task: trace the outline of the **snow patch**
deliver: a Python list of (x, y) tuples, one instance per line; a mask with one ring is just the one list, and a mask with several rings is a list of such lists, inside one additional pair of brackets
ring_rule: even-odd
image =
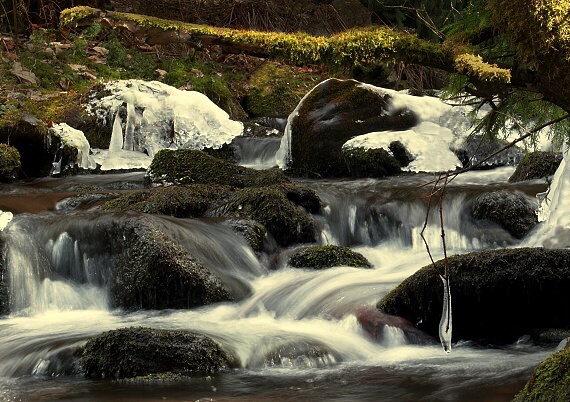
[[(90, 145), (83, 132), (71, 127), (65, 123), (58, 124), (54, 124), (51, 128), (52, 133), (61, 139), (62, 143), (61, 147), (67, 146), (78, 149), (76, 162), (80, 168), (87, 169), (92, 169), (96, 168), (95, 160), (90, 155)], [(60, 171), (61, 166), (55, 161), (54, 168), (58, 166)], [(53, 173), (59, 173), (58, 171)]]
[(1, 210), (0, 211), (0, 231), (3, 231), (11, 221), (13, 218), (13, 214), (10, 212), (5, 212)]

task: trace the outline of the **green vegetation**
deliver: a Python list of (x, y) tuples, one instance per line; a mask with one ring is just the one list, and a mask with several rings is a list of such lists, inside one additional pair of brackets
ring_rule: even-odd
[(17, 171), (21, 165), (20, 158), (20, 154), (17, 149), (9, 145), (0, 143), (0, 181), (13, 181), (17, 176)]
[(523, 389), (514, 399), (515, 402), (536, 402), (559, 401), (566, 401), (570, 399), (570, 347), (566, 347), (549, 357), (539, 365)]
[(363, 255), (350, 249), (351, 248), (332, 245), (316, 246), (304, 247), (297, 250), (294, 253), (289, 259), (288, 264), (293, 267), (300, 268), (307, 268), (322, 269), (339, 266), (344, 266), (370, 268), (373, 266)]

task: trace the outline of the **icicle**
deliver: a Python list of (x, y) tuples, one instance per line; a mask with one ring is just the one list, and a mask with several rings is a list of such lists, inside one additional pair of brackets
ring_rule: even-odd
[(450, 353), (451, 351), (452, 325), (452, 318), (451, 299), (450, 288), (448, 278), (447, 279), (440, 275), (441, 280), (442, 279), (444, 288), (443, 307), (442, 314), (439, 326), (439, 335), (441, 343), (445, 352)]
[(123, 147), (123, 141), (122, 120), (119, 115), (119, 111), (117, 110), (114, 121), (112, 133), (109, 148), (109, 152), (119, 152)]

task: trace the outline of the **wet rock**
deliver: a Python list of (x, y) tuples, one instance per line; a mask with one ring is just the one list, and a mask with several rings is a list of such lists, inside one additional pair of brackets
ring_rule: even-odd
[(456, 154), (462, 163), (464, 167), (476, 167), (480, 169), (485, 169), (503, 166), (516, 166), (525, 155), (525, 151), (517, 146), (513, 146), (503, 151), (483, 163), (483, 160), (496, 152), (507, 144), (507, 141), (483, 138), (481, 135), (469, 136), (455, 151)]
[(535, 212), (536, 206), (532, 205), (524, 194), (505, 190), (501, 190), (484, 194), (476, 198), (472, 207), (472, 214), (474, 218), (479, 220), (486, 219), (501, 226), (516, 238), (521, 239), (538, 223), (538, 218)]
[(220, 278), (194, 258), (189, 252), (145, 218), (128, 220), (118, 233), (125, 240), (126, 248), (119, 264), (115, 269), (111, 295), (115, 306), (130, 309), (157, 309), (190, 308), (234, 299)]
[(289, 265), (296, 268), (306, 268), (323, 269), (338, 266), (344, 266), (368, 268), (372, 267), (369, 261), (361, 254), (354, 251), (347, 247), (331, 245), (324, 246), (315, 246), (303, 247), (293, 252), (288, 261)]
[(8, 284), (5, 278), (7, 278), (5, 264), (5, 247), (4, 240), (0, 237), (0, 253), (1, 251), (0, 260), (0, 316), (9, 314), (9, 299)]
[(408, 109), (391, 107), (389, 94), (369, 90), (356, 80), (330, 79), (321, 83), (310, 92), (299, 105), (297, 114), (290, 119), (291, 139), (291, 152), (292, 162), (290, 168), (297, 171), (306, 171), (325, 177), (346, 176), (350, 174), (341, 149), (344, 143), (352, 137), (376, 131), (395, 130), (404, 130), (417, 124), (418, 118), (414, 112)]
[(253, 367), (281, 367), (290, 368), (292, 367), (304, 369), (319, 367), (329, 367), (342, 361), (341, 356), (320, 342), (303, 340), (277, 339), (263, 339), (258, 346), (249, 363)]
[(398, 340), (404, 340), (408, 344), (417, 344), (421, 345), (430, 344), (436, 344), (438, 341), (433, 337), (428, 335), (414, 327), (411, 322), (403, 318), (386, 314), (378, 310), (364, 309), (357, 312), (357, 317), (358, 321), (364, 330), (376, 341), (382, 344), (389, 344), (394, 341), (390, 335), (390, 328), (401, 331), (402, 338)]
[(515, 171), (509, 179), (511, 183), (534, 179), (543, 178), (553, 175), (560, 164), (562, 160), (562, 154), (560, 153), (536, 151), (526, 154), (523, 159), (519, 163)]
[(225, 223), (231, 227), (236, 232), (242, 235), (253, 250), (257, 252), (263, 251), (266, 242), (267, 232), (266, 228), (256, 221), (248, 219), (228, 219)]
[[(472, 340), (488, 343), (512, 343), (522, 335), (529, 334), (536, 328), (566, 328), (570, 326), (570, 313), (568, 309), (554, 307), (570, 305), (570, 295), (568, 291), (570, 284), (570, 250), (547, 250), (539, 248), (520, 248), (477, 252), (449, 257), (449, 263), (453, 316), (453, 340)], [(444, 272), (444, 261), (437, 261), (435, 268), (431, 265), (422, 268), (385, 296), (376, 306), (383, 312), (408, 319), (419, 329), (433, 336), (437, 336), (442, 309), (443, 289), (439, 275)]]
[(558, 351), (541, 363), (536, 369), (526, 384), (524, 388), (514, 399), (515, 402), (536, 401), (566, 401), (570, 400), (570, 343), (565, 348)]
[(0, 182), (12, 182), (17, 179), (19, 170), (21, 166), (20, 158), (20, 154), (17, 149), (9, 145), (5, 144), (0, 144)]
[(403, 145), (398, 140), (390, 144), (388, 151), (382, 148), (375, 148), (351, 147), (343, 146), (342, 151), (347, 167), (351, 175), (355, 177), (377, 177), (379, 178), (398, 174), (402, 172), (402, 167), (407, 166), (412, 159)]
[(138, 327), (139, 328), (124, 328), (107, 332), (91, 338), (85, 346), (81, 364), (84, 373), (88, 376), (110, 378), (129, 378), (160, 373), (171, 373), (191, 376), (215, 373), (236, 365), (235, 359), (231, 357), (216, 343), (206, 336), (184, 331), (162, 330)]

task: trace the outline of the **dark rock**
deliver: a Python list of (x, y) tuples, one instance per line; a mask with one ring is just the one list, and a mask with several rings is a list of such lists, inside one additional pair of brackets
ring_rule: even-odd
[(125, 239), (126, 247), (121, 263), (115, 269), (111, 294), (115, 306), (124, 308), (147, 309), (190, 308), (233, 299), (228, 290), (217, 276), (198, 261), (187, 251), (175, 241), (163, 232), (148, 219), (141, 218), (127, 221), (120, 231), (120, 236)]
[(327, 367), (342, 361), (342, 356), (320, 342), (314, 341), (283, 339), (273, 339), (263, 339), (248, 363), (252, 367), (284, 367), (289, 368), (292, 366), (296, 368), (304, 368)]
[(342, 151), (347, 168), (351, 175), (355, 177), (374, 177), (379, 178), (398, 174), (402, 172), (400, 162), (386, 150), (382, 148), (377, 148), (367, 149), (360, 147), (343, 147)]
[[(570, 309), (552, 307), (570, 305), (570, 250), (547, 250), (539, 248), (520, 248), (477, 252), (449, 257), (449, 263), (453, 318), (453, 340), (471, 340), (493, 343), (510, 343), (538, 328), (568, 328), (570, 324)], [(438, 328), (442, 310), (443, 288), (439, 274), (444, 273), (444, 261), (438, 261), (435, 266), (426, 266), (407, 279), (382, 299), (377, 306), (382, 312), (410, 320), (419, 329), (433, 336), (438, 336)]]
[(507, 144), (507, 141), (493, 139), (489, 139), (480, 135), (474, 135), (465, 140), (458, 148), (454, 150), (464, 167), (476, 167), (480, 169), (486, 169), (503, 166), (516, 166), (523, 157), (526, 152), (515, 145), (503, 151), (484, 162), (481, 161), (496, 152)]
[(343, 144), (352, 137), (376, 131), (395, 130), (404, 130), (416, 125), (419, 117), (412, 111), (404, 108), (397, 109), (391, 108), (390, 95), (370, 90), (357, 81), (349, 80), (329, 79), (316, 86), (305, 98), (299, 106), (297, 115), (292, 118), (290, 123), (291, 137), (291, 169), (297, 171), (307, 171), (324, 177), (345, 176), (350, 175), (341, 150)]
[(228, 219), (225, 223), (232, 227), (234, 231), (242, 235), (253, 250), (257, 252), (261, 252), (264, 248), (266, 241), (267, 231), (265, 227), (259, 223), (253, 220), (247, 219)]
[(389, 343), (390, 341), (386, 333), (386, 327), (392, 327), (401, 330), (404, 337), (408, 344), (417, 344), (422, 345), (439, 343), (435, 338), (426, 334), (414, 327), (411, 322), (403, 318), (386, 314), (378, 310), (365, 309), (358, 312), (357, 317), (358, 321), (365, 331), (376, 341), (380, 343)]
[(361, 254), (354, 251), (347, 247), (330, 245), (324, 246), (314, 246), (298, 248), (289, 258), (288, 263), (291, 267), (300, 268), (308, 268), (321, 269), (339, 266), (345, 266), (371, 268), (372, 266), (368, 260)]
[(81, 364), (84, 373), (88, 376), (110, 378), (129, 378), (160, 373), (177, 373), (189, 376), (215, 373), (236, 365), (235, 359), (227, 354), (217, 343), (205, 336), (185, 331), (162, 330), (138, 327), (140, 328), (124, 328), (107, 332), (91, 338), (85, 346)]
[(526, 154), (523, 159), (519, 163), (515, 171), (508, 181), (512, 183), (521, 181), (548, 177), (555, 173), (562, 160), (562, 153), (544, 152), (538, 151)]
[(20, 154), (17, 149), (9, 145), (5, 144), (0, 144), (0, 182), (12, 182), (16, 180), (18, 176), (18, 172), (21, 166), (20, 158)]
[(570, 346), (567, 346), (563, 349), (558, 351), (541, 363), (536, 369), (526, 384), (524, 388), (514, 399), (515, 402), (538, 401), (566, 401), (570, 400)]
[(524, 194), (505, 190), (492, 192), (483, 194), (475, 199), (472, 209), (472, 215), (476, 220), (487, 219), (501, 226), (516, 238), (521, 239), (538, 223), (538, 218), (535, 212), (536, 207), (532, 205)]

